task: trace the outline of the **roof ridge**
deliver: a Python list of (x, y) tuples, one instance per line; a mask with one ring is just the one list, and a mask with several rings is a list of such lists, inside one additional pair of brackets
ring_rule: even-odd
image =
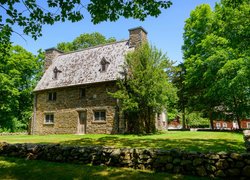
[(60, 56), (70, 54), (77, 52), (79, 52), (92, 49), (104, 46), (106, 46), (118, 43), (125, 42), (125, 41), (129, 41), (127, 38), (126, 40), (122, 40), (118, 41), (105, 44), (102, 44), (90, 47), (82, 49), (81, 49), (74, 51), (66, 52), (59, 55)]

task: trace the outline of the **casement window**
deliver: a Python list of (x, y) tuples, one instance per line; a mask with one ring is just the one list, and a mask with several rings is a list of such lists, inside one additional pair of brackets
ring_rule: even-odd
[(102, 111), (95, 111), (94, 114), (94, 121), (106, 121), (106, 113), (103, 109)]
[(55, 93), (57, 92), (50, 92), (48, 95), (48, 100), (51, 101), (56, 101), (57, 94)]
[(58, 73), (59, 73), (63, 72), (57, 69), (59, 68), (55, 67), (53, 70), (54, 75), (53, 79), (55, 79), (55, 81), (58, 77)]
[(46, 114), (45, 117), (45, 124), (53, 124), (54, 122), (54, 114)]
[(223, 128), (227, 128), (227, 123), (225, 122), (223, 122)]
[(250, 129), (250, 122), (247, 122), (247, 128)]
[(110, 63), (103, 57), (100, 63), (101, 65), (100, 72), (105, 72), (107, 70), (108, 66)]
[(84, 88), (80, 88), (80, 98), (85, 98), (86, 96), (86, 89)]

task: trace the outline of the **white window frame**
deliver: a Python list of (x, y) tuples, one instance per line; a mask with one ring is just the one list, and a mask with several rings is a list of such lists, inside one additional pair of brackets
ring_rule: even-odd
[(249, 128), (250, 130), (250, 122), (247, 122), (247, 128)]
[(227, 128), (227, 123), (225, 122), (223, 122), (222, 126), (223, 128)]
[[(44, 117), (44, 124), (54, 124), (54, 120), (55, 118), (53, 113), (46, 113)], [(47, 118), (48, 116), (48, 120)]]
[(220, 122), (216, 122), (216, 128), (219, 129), (221, 128), (221, 126)]
[[(94, 110), (94, 121), (97, 122), (106, 122), (106, 111), (104, 110)], [(102, 113), (104, 113), (104, 118), (102, 117)], [(98, 119), (96, 115), (98, 114)]]

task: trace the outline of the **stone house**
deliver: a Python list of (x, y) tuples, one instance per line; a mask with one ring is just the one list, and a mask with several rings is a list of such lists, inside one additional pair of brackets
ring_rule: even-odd
[(107, 92), (113, 92), (117, 90), (116, 83), (117, 79), (122, 77), (121, 73), (125, 58), (126, 53), (134, 50), (136, 46), (147, 40), (147, 32), (141, 27), (129, 29), (129, 39), (108, 44), (93, 47), (68, 53), (64, 53), (54, 48), (45, 50), (46, 57), (45, 60), (45, 73), (34, 89), (34, 107), (33, 118), (31, 124), (31, 134), (104, 134), (123, 133), (126, 129), (126, 123), (122, 116), (119, 112), (119, 108), (117, 100), (111, 97)]

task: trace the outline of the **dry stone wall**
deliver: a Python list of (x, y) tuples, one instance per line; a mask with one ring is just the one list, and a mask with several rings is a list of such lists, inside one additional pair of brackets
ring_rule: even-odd
[(243, 133), (245, 143), (246, 149), (246, 151), (250, 153), (250, 130), (244, 130)]
[(77, 163), (84, 164), (102, 165), (120, 167), (129, 167), (137, 169), (147, 169), (162, 172), (176, 173), (200, 176), (228, 178), (228, 177), (233, 178), (249, 179), (250, 175), (250, 153), (245, 153), (241, 154), (235, 153), (209, 153), (209, 154), (194, 152), (187, 152), (173, 149), (173, 150), (146, 149), (126, 148), (95, 147), (73, 147), (57, 145), (24, 144), (14, 144), (0, 143), (0, 156), (9, 156), (20, 157), (30, 159), (36, 159), (59, 162)]

